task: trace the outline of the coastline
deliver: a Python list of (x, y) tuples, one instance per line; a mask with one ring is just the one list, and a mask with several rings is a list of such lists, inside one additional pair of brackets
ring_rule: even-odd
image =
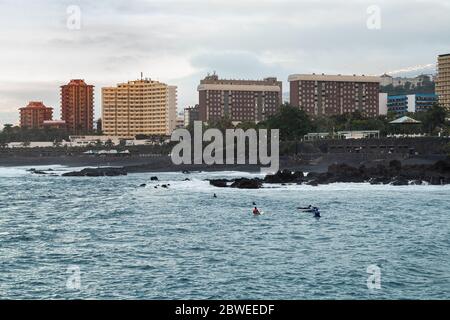
[[(165, 156), (143, 157), (139, 156), (117, 157), (95, 157), (87, 155), (43, 156), (15, 156), (0, 156), (0, 167), (25, 167), (58, 165), (70, 168), (91, 167), (123, 167), (129, 173), (164, 172), (196, 172), (200, 171), (207, 172), (221, 172), (226, 171), (247, 172), (252, 173), (261, 171), (261, 166), (257, 165), (178, 165), (174, 165), (169, 156)], [(317, 161), (305, 162), (299, 161), (286, 157), (280, 158), (280, 170), (285, 170), (322, 173), (327, 172), (330, 165), (338, 163), (353, 166), (375, 166), (379, 164), (386, 164), (391, 160), (374, 157), (372, 160), (363, 161), (351, 155), (344, 159), (328, 154), (326, 159), (321, 159)], [(440, 160), (447, 158), (443, 155), (415, 158), (403, 158), (399, 155), (398, 160), (407, 165), (431, 165)]]

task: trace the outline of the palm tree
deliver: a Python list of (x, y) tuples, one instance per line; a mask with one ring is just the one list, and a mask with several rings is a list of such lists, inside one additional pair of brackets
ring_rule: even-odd
[(114, 144), (111, 139), (108, 139), (105, 143), (105, 147), (110, 148), (111, 148), (115, 145)]
[(9, 135), (10, 134), (12, 133), (13, 129), (13, 125), (11, 124), (5, 124), (3, 130), (4, 133)]

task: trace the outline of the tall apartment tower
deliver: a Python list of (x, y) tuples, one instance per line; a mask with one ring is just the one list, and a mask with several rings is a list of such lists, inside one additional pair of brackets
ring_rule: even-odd
[(20, 126), (24, 128), (37, 129), (43, 129), (45, 121), (51, 121), (53, 116), (53, 108), (47, 107), (42, 103), (44, 102), (31, 101), (26, 107), (20, 108)]
[(149, 79), (143, 79), (119, 84), (115, 87), (108, 87), (102, 88), (102, 127), (104, 134), (108, 135), (124, 137), (132, 137), (140, 134), (147, 135), (170, 135), (175, 128), (176, 124), (177, 94), (177, 87), (169, 85)]
[(69, 84), (61, 86), (61, 119), (65, 121), (69, 133), (77, 135), (87, 134), (93, 131), (94, 105), (94, 86), (86, 84), (84, 80), (78, 79), (70, 80)]
[(193, 107), (188, 107), (184, 109), (184, 126), (187, 127), (193, 125), (195, 121), (200, 121), (199, 110), (199, 105), (197, 105)]
[(438, 57), (438, 72), (436, 84), (436, 93), (439, 98), (439, 104), (450, 112), (450, 54), (443, 54)]
[(168, 106), (169, 126), (169, 130), (168, 135), (172, 133), (177, 127), (177, 87), (175, 86), (168, 86)]
[(277, 78), (267, 78), (263, 80), (231, 80), (221, 79), (215, 74), (202, 79), (198, 87), (199, 97), (199, 116), (201, 121), (206, 122), (214, 122), (219, 120), (224, 117), (228, 117), (233, 123), (248, 122), (253, 122), (257, 123), (266, 119), (277, 112), (282, 103), (282, 82), (277, 80)]
[(314, 74), (310, 75), (305, 75), (299, 74), (289, 76), (290, 88), (290, 101), (291, 105), (301, 108), (311, 116), (326, 116), (344, 114), (359, 111), (366, 116), (371, 117), (375, 117), (379, 115), (379, 98), (381, 77), (363, 76), (323, 75), (318, 75)]

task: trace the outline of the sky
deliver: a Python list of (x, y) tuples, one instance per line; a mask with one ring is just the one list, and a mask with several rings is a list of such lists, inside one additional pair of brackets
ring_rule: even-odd
[(198, 102), (197, 85), (204, 76), (215, 71), (221, 77), (240, 79), (260, 79), (274, 75), (284, 81), (284, 92), (288, 91), (288, 75), (296, 73), (355, 74), (380, 75), (387, 72), (396, 75), (412, 75), (434, 72), (438, 54), (450, 53), (450, 0), (200, 0), (0, 0), (0, 125), (7, 123), (17, 124), (19, 120), (18, 108), (25, 106), (30, 101), (41, 101), (55, 109), (54, 118), (60, 117), (59, 87), (72, 79), (84, 79), (87, 83), (95, 85), (96, 117), (101, 117), (101, 88), (140, 78), (140, 73), (149, 78), (178, 86), (178, 111)]

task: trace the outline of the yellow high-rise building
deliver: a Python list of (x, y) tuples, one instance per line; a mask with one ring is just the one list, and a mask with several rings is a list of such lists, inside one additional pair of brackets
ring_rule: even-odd
[(450, 111), (450, 54), (445, 54), (438, 57), (438, 72), (436, 86), (436, 93), (439, 98), (439, 104), (443, 107)]
[(147, 135), (170, 135), (175, 128), (177, 108), (177, 87), (148, 79), (142, 79), (119, 84), (115, 87), (108, 87), (102, 88), (102, 128), (105, 135), (124, 137), (132, 137), (140, 134)]

